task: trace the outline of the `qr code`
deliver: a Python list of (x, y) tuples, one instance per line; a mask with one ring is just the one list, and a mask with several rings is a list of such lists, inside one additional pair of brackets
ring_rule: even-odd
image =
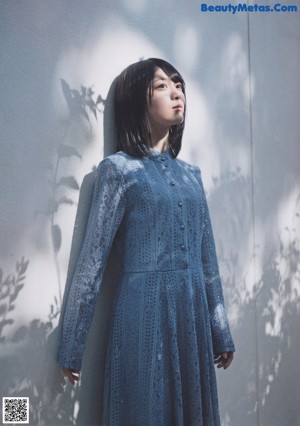
[(2, 418), (3, 424), (11, 424), (15, 423), (24, 424), (29, 424), (29, 397), (2, 397), (3, 407), (3, 414)]

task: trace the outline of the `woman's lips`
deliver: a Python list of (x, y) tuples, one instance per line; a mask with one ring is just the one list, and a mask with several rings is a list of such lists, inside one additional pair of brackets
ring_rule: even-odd
[(179, 104), (177, 105), (176, 105), (172, 108), (178, 110), (183, 110), (183, 105)]

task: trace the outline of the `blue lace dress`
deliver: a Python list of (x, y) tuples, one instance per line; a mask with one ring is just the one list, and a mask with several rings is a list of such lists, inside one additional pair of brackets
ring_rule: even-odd
[(98, 167), (91, 209), (84, 241), (71, 285), (64, 316), (63, 332), (59, 352), (59, 365), (80, 370), (87, 336), (104, 270), (112, 244), (117, 251), (122, 273), (115, 300), (107, 356), (105, 375), (103, 426), (216, 426), (220, 425), (215, 370), (213, 360), (214, 352), (235, 351), (225, 310), (211, 225), (199, 169), (171, 156), (169, 150), (161, 153), (152, 150), (150, 157), (138, 158), (119, 152), (104, 159)]

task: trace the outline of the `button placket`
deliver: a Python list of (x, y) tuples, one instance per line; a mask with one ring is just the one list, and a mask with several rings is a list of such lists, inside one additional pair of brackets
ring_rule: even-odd
[(160, 157), (160, 160), (161, 168), (166, 178), (168, 184), (173, 187), (177, 184), (176, 183), (171, 176), (169, 167), (168, 160), (166, 157)]
[(168, 163), (168, 159), (164, 157), (160, 157), (159, 160), (160, 166), (162, 173), (166, 176), (164, 177), (168, 178), (168, 173), (167, 175), (169, 166)]
[(166, 182), (169, 187), (173, 198), (177, 206), (178, 212), (174, 230), (177, 234), (177, 247), (176, 247), (178, 266), (184, 268), (188, 266), (187, 257), (187, 247), (185, 231), (186, 227), (184, 223), (184, 203), (180, 196), (180, 190), (172, 172), (173, 170), (172, 163), (169, 163), (168, 158), (164, 157), (160, 157), (156, 159), (160, 170)]
[(184, 231), (186, 227), (185, 228), (184, 220), (183, 201), (179, 200), (177, 203), (177, 207), (179, 210), (178, 225), (179, 230), (180, 228), (180, 237), (181, 243), (180, 241), (179, 248), (181, 253), (180, 258), (180, 263), (181, 267), (186, 267), (187, 265), (186, 252), (187, 248), (185, 240), (185, 235)]

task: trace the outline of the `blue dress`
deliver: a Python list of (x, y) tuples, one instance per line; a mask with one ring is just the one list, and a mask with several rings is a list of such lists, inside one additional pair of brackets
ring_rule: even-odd
[(103, 426), (216, 426), (220, 425), (215, 370), (213, 359), (214, 354), (227, 351), (235, 351), (226, 315), (211, 224), (199, 168), (171, 156), (170, 150), (160, 153), (152, 150), (149, 157), (137, 158), (120, 151), (103, 160), (98, 167), (92, 203), (84, 241), (72, 281), (65, 310), (62, 336), (59, 353), (59, 366), (80, 370), (87, 336), (103, 274), (112, 245), (118, 254), (121, 276), (115, 300), (108, 347), (105, 374)]

